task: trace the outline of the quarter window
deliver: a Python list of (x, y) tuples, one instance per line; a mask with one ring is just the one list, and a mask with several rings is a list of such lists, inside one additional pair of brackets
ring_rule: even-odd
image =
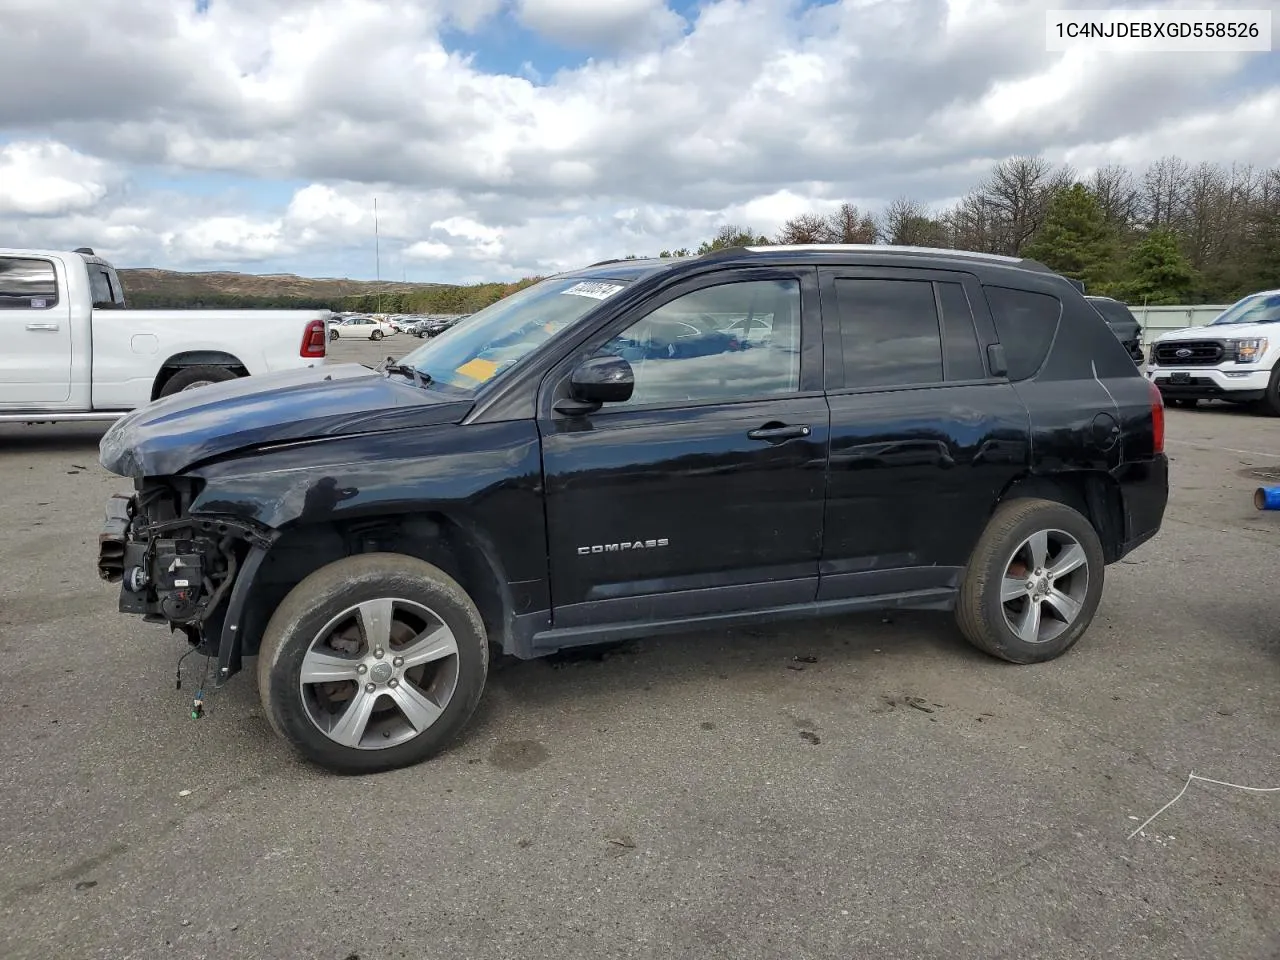
[(787, 394), (799, 390), (800, 352), (800, 290), (798, 280), (786, 280), (732, 282), (691, 292), (660, 307), (608, 342), (597, 354), (621, 356), (631, 364), (636, 382), (632, 397), (626, 404), (610, 404), (608, 408), (647, 405), (675, 405), (693, 402), (745, 400)]
[(932, 282), (927, 281), (838, 278), (834, 281), (839, 319), (846, 388), (889, 387), (942, 382), (943, 378), (942, 342)]
[(1056, 298), (1049, 295), (1016, 289), (988, 286), (984, 290), (1000, 342), (1004, 347), (1010, 380), (1024, 379), (1035, 373), (1043, 363), (1056, 333), (1063, 304)]
[(55, 306), (58, 301), (58, 291), (54, 267), (51, 261), (23, 258), (0, 258), (0, 309), (46, 309)]

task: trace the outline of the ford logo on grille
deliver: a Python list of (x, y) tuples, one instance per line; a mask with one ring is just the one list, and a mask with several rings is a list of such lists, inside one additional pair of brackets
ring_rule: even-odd
[(1193, 356), (1193, 351), (1188, 348), (1181, 348), (1176, 351), (1175, 355), (1179, 358), (1187, 358)]

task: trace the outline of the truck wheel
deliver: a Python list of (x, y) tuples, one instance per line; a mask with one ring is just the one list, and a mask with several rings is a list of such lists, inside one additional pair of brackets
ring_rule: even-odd
[(350, 557), (325, 566), (302, 580), (276, 609), (265, 630), (258, 659), (259, 695), (272, 727), (306, 759), (337, 773), (372, 773), (404, 767), (426, 760), (449, 744), (473, 714), (485, 684), (489, 659), (488, 641), (480, 613), (458, 583), (438, 568), (416, 558), (377, 552)]
[(182, 367), (165, 382), (159, 393), (158, 397), (166, 397), (174, 394), (214, 383), (236, 379), (238, 374), (226, 367), (206, 365)]
[(379, 341), (384, 338), (383, 332), (379, 329), (375, 329), (371, 334), (370, 339), (374, 341)]
[(1055, 501), (1028, 498), (1011, 500), (998, 506), (972, 554), (959, 595), (956, 614), (961, 631), (974, 646), (996, 657), (1021, 664), (1050, 661), (1066, 652), (1086, 630), (1093, 619), (1103, 591), (1105, 562), (1100, 540), (1091, 523), (1076, 510)]

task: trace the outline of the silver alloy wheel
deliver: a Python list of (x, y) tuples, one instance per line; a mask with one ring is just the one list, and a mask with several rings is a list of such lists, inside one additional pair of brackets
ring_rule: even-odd
[(1061, 530), (1053, 529), (1038, 532), (1027, 538), (1013, 551), (1007, 564), (1001, 585), (1001, 603), (1006, 622), (1012, 631), (1025, 643), (1047, 643), (1057, 638), (1075, 622), (1083, 607), (1089, 584), (1088, 557), (1083, 547), (1074, 536)]
[(319, 632), (304, 654), (299, 678), (302, 701), (312, 723), (334, 742), (355, 749), (384, 749), (409, 741), (433, 726), (448, 705), (457, 687), (459, 664), (456, 638), (440, 616), (421, 604), (401, 599), (381, 598), (351, 606), (330, 620)]

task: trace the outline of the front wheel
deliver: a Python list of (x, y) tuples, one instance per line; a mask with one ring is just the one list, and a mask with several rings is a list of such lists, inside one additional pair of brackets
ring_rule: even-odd
[(303, 579), (277, 608), (264, 633), (258, 660), (259, 695), (272, 727), (306, 759), (337, 773), (374, 773), (408, 766), (428, 759), (447, 746), (462, 729), (478, 704), (487, 677), (489, 650), (481, 615), (460, 585), (440, 569), (416, 558), (393, 554), (364, 554), (334, 562)]
[(376, 342), (382, 340), (384, 335), (382, 331), (376, 328), (371, 334), (370, 339)]
[(340, 335), (338, 331), (334, 329), (330, 329), (328, 337), (329, 341), (335, 341), (339, 339)]
[(1030, 498), (1010, 500), (997, 508), (971, 556), (958, 599), (956, 614), (961, 631), (974, 646), (1002, 659), (1021, 664), (1050, 661), (1070, 649), (1090, 625), (1103, 593), (1105, 561), (1101, 543), (1091, 523), (1077, 511), (1059, 502)]

